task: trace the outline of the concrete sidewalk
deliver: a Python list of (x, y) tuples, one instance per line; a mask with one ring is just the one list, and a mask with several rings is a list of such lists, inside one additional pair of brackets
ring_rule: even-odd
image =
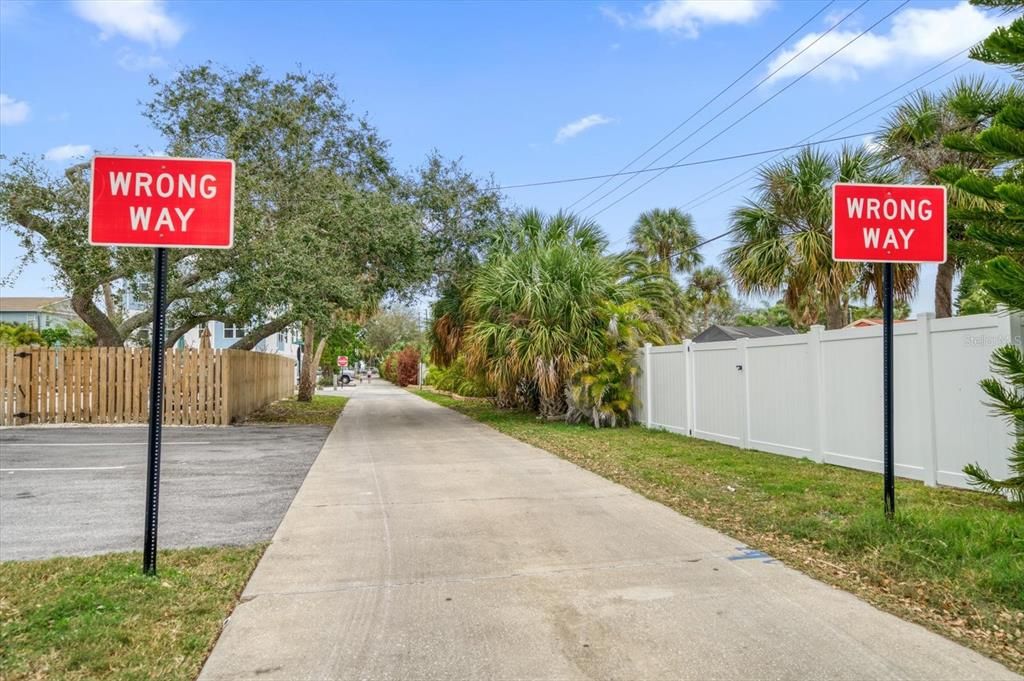
[(309, 473), (202, 672), (200, 679), (739, 679), (1018, 679), (1004, 667), (922, 628), (879, 611), (848, 594), (815, 581), (645, 498), (558, 458), (384, 383), (359, 387)]

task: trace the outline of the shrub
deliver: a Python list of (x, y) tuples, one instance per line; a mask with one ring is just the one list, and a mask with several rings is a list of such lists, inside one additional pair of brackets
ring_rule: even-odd
[(415, 346), (408, 345), (399, 352), (396, 357), (396, 371), (397, 385), (404, 387), (418, 382), (419, 374), (420, 352)]
[(381, 365), (381, 375), (384, 379), (397, 384), (396, 361), (396, 353), (392, 353), (386, 356), (386, 357)]
[(493, 392), (484, 380), (472, 376), (467, 372), (465, 359), (460, 356), (453, 361), (448, 367), (431, 367), (428, 376), (429, 383), (440, 390), (466, 397), (492, 397)]
[(38, 331), (29, 325), (23, 324), (0, 323), (0, 345), (7, 346), (36, 345), (47, 345), (46, 341)]

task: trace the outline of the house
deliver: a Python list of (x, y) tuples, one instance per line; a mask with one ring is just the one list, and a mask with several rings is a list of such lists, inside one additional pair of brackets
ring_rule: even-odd
[(70, 304), (70, 299), (66, 297), (14, 297), (2, 296), (0, 300), (0, 323), (17, 324), (26, 324), (38, 330), (56, 327), (65, 326), (71, 321), (79, 319)]
[[(202, 340), (202, 333), (205, 328), (209, 333), (210, 348), (218, 349), (227, 349), (232, 347), (237, 341), (245, 336), (248, 331), (246, 327), (218, 321), (212, 321), (205, 324), (199, 325), (188, 331), (177, 343), (177, 348), (199, 348)], [(298, 358), (301, 345), (301, 332), (297, 325), (293, 325), (260, 341), (253, 349), (254, 351), (281, 355), (294, 359)]]
[(780, 326), (729, 326), (716, 324), (709, 327), (693, 338), (692, 342), (698, 343), (737, 340), (743, 338), (762, 338), (797, 334), (796, 330), (790, 327)]
[[(856, 320), (845, 326), (846, 329), (857, 328), (867, 328), (875, 326), (883, 326), (883, 319), (879, 318), (861, 318), (863, 319)], [(912, 320), (899, 319), (895, 319), (893, 323), (905, 323)]]

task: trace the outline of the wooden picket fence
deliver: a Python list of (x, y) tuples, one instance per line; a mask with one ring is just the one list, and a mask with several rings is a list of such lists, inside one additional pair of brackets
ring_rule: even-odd
[[(143, 348), (58, 348), (20, 347), (0, 349), (0, 425), (7, 426), (45, 423), (144, 423), (149, 417), (150, 350)], [(271, 354), (235, 350), (186, 349), (165, 351), (164, 423), (170, 425), (224, 425), (238, 421), (266, 404), (291, 395), (295, 385), (295, 361), (288, 358)]]

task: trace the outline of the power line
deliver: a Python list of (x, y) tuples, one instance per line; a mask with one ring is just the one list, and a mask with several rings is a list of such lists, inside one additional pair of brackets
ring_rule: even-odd
[[(822, 133), (884, 98), (968, 52), (969, 47), (955, 53), (899, 84), (806, 136), (795, 144), (803, 146), (813, 137)], [(680, 205), (681, 209), (695, 208), (740, 186), (748, 176), (766, 163), (779, 156), (780, 152), (726, 180)], [(970, 62), (966, 61), (915, 89), (886, 104), (838, 131), (842, 132), (922, 90), (965, 66)], [(610, 243), (611, 246), (629, 238), (628, 234)], [(733, 184), (737, 180), (741, 181)]]
[(868, 131), (855, 134), (849, 134), (844, 136), (799, 143), (792, 145), (726, 156), (717, 157), (631, 171), (595, 175), (502, 186), (494, 187), (498, 191), (503, 190), (572, 183), (597, 179), (664, 171), (676, 168), (701, 165), (780, 152), (812, 145), (846, 140), (864, 136)]
[[(846, 43), (765, 100), (678, 160), (682, 161), (721, 136), (805, 78), (876, 27), (908, 4), (910, 0), (904, 0), (903, 2)], [(606, 211), (626, 198), (649, 184), (662, 175), (666, 171), (662, 171), (590, 216), (595, 217)], [(596, 201), (585, 207), (583, 211), (594, 205)]]
[[(806, 52), (826, 36), (838, 27), (867, 4), (868, 0), (863, 0), (861, 3), (836, 22), (811, 42), (793, 55), (785, 62), (763, 77), (756, 83), (728, 105), (648, 163), (647, 168), (666, 156), (719, 118)], [(617, 191), (632, 179), (628, 178), (586, 205), (580, 212), (585, 212)], [(771, 101), (774, 97), (788, 89), (788, 85), (766, 101)], [(748, 115), (758, 109), (754, 108)], [(904, 4), (910, 1), (905, 0)]]
[(604, 176), (605, 180), (567, 206), (570, 209), (597, 191), (608, 183), (610, 179), (625, 171), (635, 163), (670, 137), (719, 98), (750, 73), (790, 40), (795, 35), (813, 21), (833, 4), (836, 0), (831, 0), (805, 21), (746, 70), (699, 108), (692, 113), (684, 120), (617, 171), (617, 173)]
[[(672, 252), (663, 257), (659, 257), (654, 261), (655, 263), (669, 261), (677, 256), (689, 253), (698, 249), (708, 244), (723, 238), (739, 230), (739, 226), (735, 226), (719, 234), (704, 240), (691, 247), (679, 249), (679, 250)], [(972, 124), (967, 123), (951, 131), (952, 132), (961, 132), (970, 128)], [(932, 81), (937, 80), (962, 67), (963, 63), (961, 65)], [(988, 120), (991, 117), (987, 116), (979, 120)], [(928, 83), (917, 89), (922, 89), (931, 83)], [(910, 93), (903, 98), (912, 95), (914, 93)]]
[[(891, 94), (969, 51), (970, 48), (965, 48), (885, 92), (828, 124), (811, 133), (798, 142), (799, 144), (833, 127), (883, 98)], [(747, 169), (729, 179), (694, 197), (680, 206), (682, 208), (696, 207), (706, 202), (705, 197), (709, 200), (721, 194), (709, 195), (739, 179), (743, 178), (760, 167), (763, 163)], [(884, 110), (946, 77), (970, 63), (964, 62), (906, 94), (861, 118), (846, 127), (851, 127)], [(730, 191), (734, 187), (728, 187), (725, 191)], [(772, 160), (767, 158), (765, 162)], [(845, 128), (837, 132), (842, 132)]]
[[(965, 62), (901, 97), (891, 101), (837, 131), (841, 132), (868, 119), (879, 113), (888, 109), (930, 85), (946, 77), (970, 63)], [(699, 201), (710, 192), (706, 192), (686, 203), (682, 206), (692, 208), (702, 205), (708, 201), (730, 191), (743, 183), (740, 182)], [(715, 191), (724, 185), (731, 183), (738, 178), (744, 178), (765, 163), (776, 157), (771, 157), (757, 166), (751, 168), (710, 190)], [(825, 127), (832, 127), (835, 123), (831, 125)]]

